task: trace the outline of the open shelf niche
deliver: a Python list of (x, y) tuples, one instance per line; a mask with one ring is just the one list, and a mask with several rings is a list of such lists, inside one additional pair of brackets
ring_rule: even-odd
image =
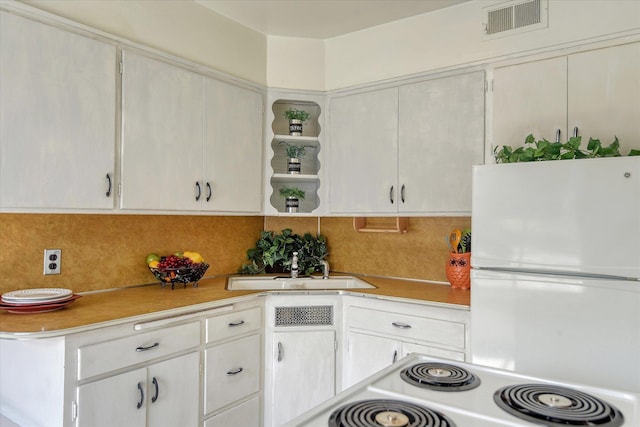
[[(317, 103), (308, 101), (284, 99), (277, 99), (271, 104), (274, 116), (272, 126), (273, 136), (271, 142), (271, 148), (273, 155), (271, 159), (271, 175), (270, 180), (272, 191), (269, 201), (272, 207), (276, 209), (278, 213), (286, 214), (286, 199), (280, 195), (280, 189), (284, 187), (295, 187), (305, 192), (305, 198), (299, 201), (298, 214), (307, 214), (317, 209), (320, 202), (318, 191), (320, 184), (319, 173), (320, 167), (319, 152), (321, 147), (319, 142), (320, 128), (318, 119), (321, 113), (320, 107)], [(291, 108), (306, 111), (310, 116), (303, 124), (302, 134), (298, 136), (289, 135), (289, 122), (285, 115), (285, 111)], [(288, 158), (286, 152), (286, 145), (305, 145), (306, 152), (301, 158), (300, 170), (299, 174), (289, 174), (288, 169)]]

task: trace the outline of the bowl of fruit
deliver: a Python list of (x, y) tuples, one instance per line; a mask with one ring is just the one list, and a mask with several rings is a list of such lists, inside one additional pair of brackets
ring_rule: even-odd
[(153, 273), (157, 280), (161, 283), (163, 287), (170, 282), (173, 290), (176, 283), (182, 283), (185, 288), (187, 284), (192, 283), (193, 287), (197, 287), (199, 281), (204, 275), (209, 266), (198, 252), (184, 251), (186, 252), (177, 252), (173, 254), (165, 256), (160, 256), (154, 253), (149, 254), (146, 259), (149, 270)]

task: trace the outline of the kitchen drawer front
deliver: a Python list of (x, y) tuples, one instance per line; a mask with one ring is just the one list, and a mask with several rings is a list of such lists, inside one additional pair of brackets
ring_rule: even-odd
[(261, 329), (262, 323), (262, 312), (261, 307), (256, 307), (245, 310), (239, 310), (226, 314), (208, 318), (206, 321), (206, 343), (221, 340), (241, 335), (248, 332)]
[(413, 339), (463, 349), (465, 348), (465, 323), (434, 318), (421, 317), (356, 307), (351, 307), (347, 314), (347, 320), (349, 328), (357, 328), (382, 334), (396, 336), (402, 338)]
[(236, 401), (259, 391), (261, 372), (261, 335), (256, 334), (247, 337), (215, 346), (205, 350), (205, 386), (204, 394), (205, 414), (212, 412)]
[(259, 399), (257, 396), (249, 400), (231, 408), (206, 420), (203, 427), (257, 427), (261, 426), (260, 407)]
[(81, 347), (78, 350), (78, 379), (80, 380), (153, 359), (198, 346), (200, 342), (200, 322), (190, 323), (138, 334), (127, 337)]

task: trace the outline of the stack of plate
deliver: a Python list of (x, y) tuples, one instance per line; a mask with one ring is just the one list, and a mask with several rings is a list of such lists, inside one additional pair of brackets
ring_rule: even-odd
[(18, 290), (6, 293), (1, 295), (0, 309), (5, 310), (11, 313), (39, 313), (52, 311), (62, 309), (81, 296), (73, 293), (71, 289), (54, 288), (40, 288), (38, 289), (32, 289)]

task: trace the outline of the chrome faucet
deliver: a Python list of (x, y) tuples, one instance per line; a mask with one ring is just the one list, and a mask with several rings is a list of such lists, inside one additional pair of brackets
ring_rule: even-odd
[(297, 278), (299, 273), (298, 266), (298, 252), (293, 252), (293, 255), (291, 269), (291, 278)]
[(330, 267), (328, 261), (324, 260), (321, 260), (323, 279), (328, 279), (329, 277)]

